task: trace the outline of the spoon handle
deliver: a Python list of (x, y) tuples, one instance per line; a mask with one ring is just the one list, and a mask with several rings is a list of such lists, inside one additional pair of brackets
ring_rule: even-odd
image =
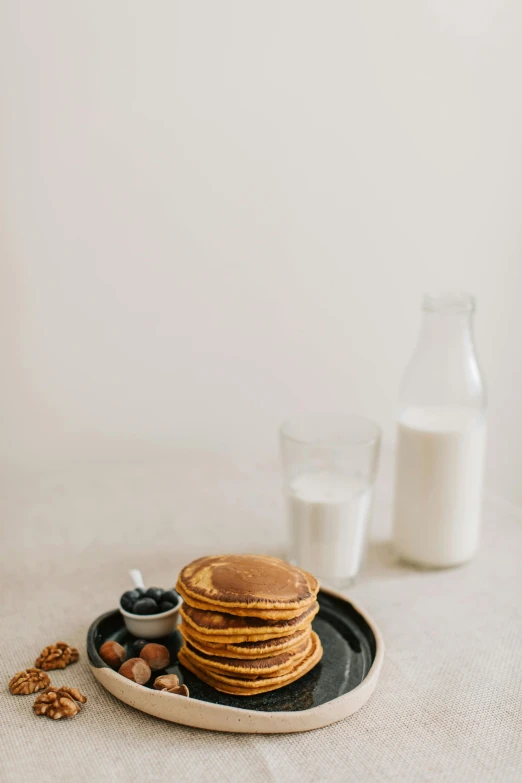
[(145, 586), (141, 572), (139, 569), (130, 569), (129, 574), (135, 587), (145, 588)]

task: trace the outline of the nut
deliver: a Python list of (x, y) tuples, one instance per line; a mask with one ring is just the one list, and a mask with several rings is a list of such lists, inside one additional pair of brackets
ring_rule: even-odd
[(19, 672), (9, 681), (9, 689), (13, 695), (26, 695), (44, 689), (50, 685), (50, 678), (46, 673), (36, 668), (30, 668)]
[(189, 695), (189, 690), (185, 684), (180, 685), (178, 677), (172, 674), (170, 675), (164, 675), (157, 678), (156, 679), (153, 686), (154, 689), (188, 697)]
[(122, 645), (114, 641), (107, 641), (99, 648), (99, 655), (106, 664), (117, 670), (126, 659), (126, 652)]
[(149, 665), (152, 670), (160, 670), (166, 668), (170, 662), (170, 655), (168, 650), (165, 646), (155, 643), (149, 643), (141, 650), (140, 657)]
[(65, 668), (69, 664), (78, 661), (79, 657), (79, 653), (77, 649), (69, 646), (66, 642), (58, 642), (43, 649), (34, 666), (46, 671)]
[(187, 697), (189, 697), (189, 691), (188, 687), (184, 684), (182, 684), (175, 688), (165, 689), (167, 692)]
[(123, 676), (141, 685), (147, 683), (151, 676), (151, 670), (148, 664), (142, 658), (132, 658), (125, 661), (118, 671)]
[(87, 701), (86, 697), (81, 694), (78, 689), (64, 686), (59, 688), (49, 685), (37, 698), (33, 705), (33, 709), (38, 716), (44, 715), (55, 720), (65, 717), (70, 718), (74, 717), (80, 710), (79, 702), (83, 704)]
[(179, 686), (179, 678), (174, 674), (170, 674), (166, 675), (163, 675), (156, 678), (152, 687), (157, 690), (162, 690), (170, 688)]

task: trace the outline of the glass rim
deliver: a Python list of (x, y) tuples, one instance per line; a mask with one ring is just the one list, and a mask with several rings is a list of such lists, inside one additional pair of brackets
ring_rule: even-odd
[[(356, 414), (305, 414), (284, 420), (279, 429), (280, 439), (290, 441), (301, 445), (330, 446), (340, 446), (340, 441), (331, 435), (325, 437), (319, 434), (321, 428), (328, 428), (332, 432), (338, 431), (342, 437), (341, 446), (357, 446), (378, 444), (382, 436), (382, 429), (376, 422), (367, 417)], [(291, 430), (299, 430), (299, 426), (310, 427), (311, 431), (315, 430), (316, 435), (305, 437)], [(356, 436), (357, 426), (361, 430), (366, 427), (366, 434)], [(350, 436), (350, 428), (354, 431)]]

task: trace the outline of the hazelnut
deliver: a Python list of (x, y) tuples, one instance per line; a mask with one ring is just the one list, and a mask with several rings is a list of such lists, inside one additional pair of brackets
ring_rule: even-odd
[(184, 684), (181, 684), (175, 688), (167, 689), (168, 692), (171, 693), (187, 697), (189, 697), (189, 691), (188, 687)]
[(151, 676), (151, 670), (147, 663), (142, 658), (132, 658), (123, 663), (118, 672), (123, 676), (141, 685), (147, 683)]
[(157, 690), (162, 690), (168, 688), (173, 688), (179, 686), (179, 678), (174, 674), (167, 675), (163, 675), (156, 678), (152, 687)]
[(101, 647), (99, 651), (99, 655), (106, 664), (117, 670), (126, 659), (126, 651), (120, 644), (114, 641), (106, 641)]
[(168, 650), (165, 646), (155, 643), (149, 643), (141, 650), (140, 657), (142, 659), (149, 665), (152, 670), (160, 670), (166, 668), (170, 662), (170, 655)]

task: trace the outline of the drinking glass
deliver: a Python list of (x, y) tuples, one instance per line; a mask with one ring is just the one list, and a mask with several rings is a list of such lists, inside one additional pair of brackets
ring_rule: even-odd
[(381, 432), (379, 426), (368, 419), (358, 416), (308, 416), (287, 421), (280, 429), (280, 442), (290, 540), (290, 560), (323, 581), (342, 588), (352, 584), (360, 569), (366, 549), (367, 533), (380, 448)]

